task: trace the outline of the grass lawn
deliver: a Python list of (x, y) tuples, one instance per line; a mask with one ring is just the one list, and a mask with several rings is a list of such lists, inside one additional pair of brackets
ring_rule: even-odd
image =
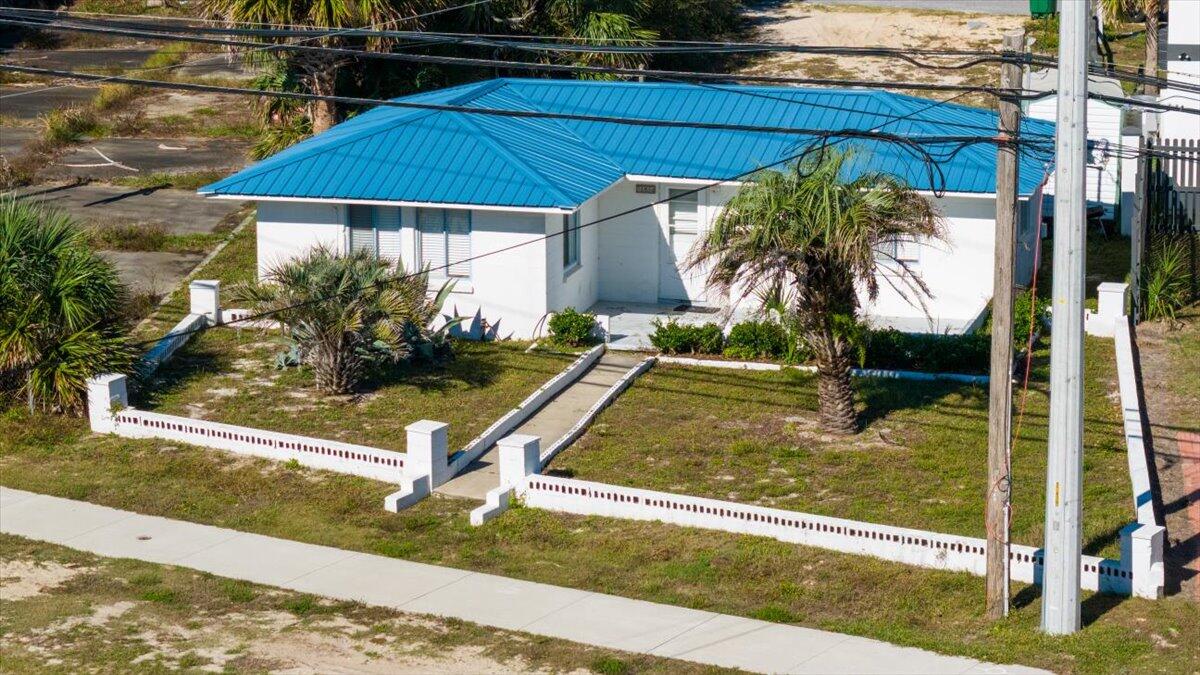
[(674, 660), (605, 650), (562, 640), (488, 628), (458, 620), (421, 616), (347, 602), (340, 602), (169, 566), (124, 559), (102, 558), (62, 547), (0, 534), (0, 565), (8, 593), (0, 610), (0, 633), (5, 636), (3, 655), (5, 673), (123, 672), (135, 663), (144, 671), (274, 672), (293, 669), (308, 672), (524, 672), (528, 671), (622, 673), (714, 673), (727, 671)]
[[(584, 438), (552, 460), (549, 470), (588, 480), (689, 494), (879, 523), (984, 537), (982, 508), (986, 484), (987, 392), (982, 386), (871, 379), (856, 380), (866, 430), (848, 439), (824, 434), (817, 425), (816, 379), (813, 375), (793, 371), (758, 373), (658, 364), (600, 416)], [(1109, 397), (1117, 387), (1111, 342), (1089, 338), (1085, 462), (1085, 547), (1088, 553), (1118, 557), (1117, 532), (1133, 515), (1119, 410)], [(1025, 418), (1014, 451), (1013, 531), (1016, 542), (1040, 546), (1042, 539), (1047, 397), (1044, 385), (1038, 382), (1030, 387)]]
[(155, 381), (133, 402), (136, 407), (234, 424), (400, 450), (405, 449), (404, 426), (425, 418), (449, 423), (450, 452), (456, 451), (569, 364), (574, 356), (543, 352), (525, 353), (526, 343), (455, 341), (455, 358), (442, 366), (398, 366), (375, 378), (362, 393), (349, 396), (327, 396), (315, 391), (310, 370), (277, 370), (273, 365), (275, 355), (281, 348), (274, 337), (250, 330), (215, 329), (196, 337), (155, 374)]
[(998, 662), (1017, 662), (1065, 671), (1090, 672), (1150, 671), (1193, 672), (1200, 667), (1200, 652), (1185, 646), (1200, 640), (1200, 605), (1174, 597), (1159, 602), (1085, 594), (1085, 629), (1071, 638), (1052, 638), (1038, 633), (1039, 600), (1036, 589), (1017, 586), (1017, 608), (1008, 620), (994, 625), (983, 619), (983, 579), (969, 575), (929, 570), (758, 538), (644, 522), (562, 515), (533, 509), (515, 508), (482, 528), (471, 528), (466, 515), (475, 502), (434, 496), (399, 514), (386, 513), (380, 505), (394, 485), (165, 442), (90, 435), (83, 420), (46, 416), (31, 417), (18, 407), (0, 414), (0, 484), (147, 513), (309, 542), (643, 599), (832, 630)]

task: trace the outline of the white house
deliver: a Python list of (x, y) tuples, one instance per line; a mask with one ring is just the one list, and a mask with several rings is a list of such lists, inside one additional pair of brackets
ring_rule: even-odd
[[(470, 331), (525, 338), (539, 332), (547, 314), (567, 307), (596, 308), (608, 314), (656, 314), (681, 305), (703, 312), (705, 320), (730, 318), (729, 300), (706, 288), (702, 274), (685, 272), (680, 263), (737, 189), (739, 176), (799, 154), (820, 130), (879, 130), (927, 142), (937, 161), (929, 165), (910, 148), (873, 139), (852, 141), (865, 165), (896, 174), (927, 195), (947, 219), (947, 242), (894, 242), (894, 253), (911, 263), (934, 293), (926, 309), (908, 303), (885, 278), (879, 299), (865, 309), (872, 322), (911, 331), (962, 332), (980, 323), (991, 295), (995, 200), (995, 146), (981, 143), (961, 149), (935, 137), (994, 134), (996, 115), (982, 110), (877, 91), (514, 79), (499, 79), (410, 96), (371, 110), (200, 191), (210, 197), (258, 202), (258, 261), (260, 273), (321, 243), (342, 251), (364, 248), (398, 260), (408, 269), (431, 266), (434, 278), (452, 278), (457, 282), (447, 310), (474, 317)], [(1046, 160), (1023, 153), (1019, 186), (1023, 214), (1018, 251), (1018, 280), (1030, 279)], [(1029, 121), (1039, 133), (1052, 133), (1052, 125)]]
[[(1141, 146), (1141, 129), (1125, 130), (1123, 120), (1125, 111), (1121, 105), (1090, 97), (1087, 103), (1087, 133), (1090, 149), (1086, 170), (1086, 198), (1089, 204), (1101, 206), (1107, 218), (1118, 222), (1121, 233), (1128, 235), (1134, 210), (1133, 204), (1137, 186), (1137, 151)], [(1057, 116), (1057, 69), (1049, 68), (1038, 71), (1026, 71), (1024, 89), (1036, 92), (1045, 92), (1044, 96), (1027, 101), (1024, 105), (1025, 113), (1035, 119), (1054, 121)], [(1120, 98), (1126, 96), (1118, 80), (1100, 76), (1089, 76), (1089, 92)], [(1046, 213), (1052, 216), (1053, 201), (1048, 198), (1054, 194), (1054, 178), (1051, 174), (1044, 188)]]

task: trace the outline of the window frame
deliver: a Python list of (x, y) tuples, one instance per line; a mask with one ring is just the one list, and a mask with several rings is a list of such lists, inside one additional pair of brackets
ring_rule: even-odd
[[(363, 204), (347, 204), (346, 215), (346, 253), (352, 256), (355, 252), (354, 245), (354, 230), (370, 230), (372, 241), (371, 250), (375, 257), (379, 257), (377, 220), (374, 206)], [(353, 223), (352, 212), (360, 209), (366, 209), (368, 215), (369, 227), (356, 227)]]
[(565, 276), (582, 267), (581, 250), (580, 210), (577, 210), (569, 214), (563, 214), (563, 256), (562, 261)]

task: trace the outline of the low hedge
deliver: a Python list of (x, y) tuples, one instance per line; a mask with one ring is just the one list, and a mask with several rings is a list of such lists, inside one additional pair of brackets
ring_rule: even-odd
[(595, 325), (595, 315), (578, 311), (572, 307), (567, 307), (553, 315), (549, 321), (548, 327), (552, 340), (557, 343), (573, 347), (577, 347), (587, 344), (591, 341)]
[(667, 354), (720, 354), (724, 345), (724, 335), (721, 327), (713, 322), (699, 325), (680, 324), (672, 318), (664, 322), (656, 319), (653, 323), (655, 331), (649, 338), (654, 347)]
[(866, 335), (864, 368), (953, 373), (984, 374), (988, 373), (991, 336), (982, 332), (965, 335), (917, 334), (905, 333), (892, 329), (868, 331)]

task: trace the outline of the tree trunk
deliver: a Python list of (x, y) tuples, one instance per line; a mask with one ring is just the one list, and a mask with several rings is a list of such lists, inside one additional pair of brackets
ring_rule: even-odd
[(343, 394), (351, 392), (358, 382), (361, 371), (361, 359), (345, 341), (341, 340), (336, 343), (322, 344), (313, 349), (311, 362), (316, 386), (320, 391), (330, 394)]
[[(1144, 5), (1146, 37), (1145, 42), (1145, 75), (1156, 76), (1158, 72), (1158, 40), (1159, 20), (1160, 0), (1145, 0)], [(1158, 86), (1151, 84), (1146, 84), (1143, 91), (1147, 94), (1158, 94)]]
[(851, 345), (834, 331), (833, 325), (827, 323), (809, 337), (817, 365), (819, 417), (821, 426), (825, 431), (841, 435), (849, 435), (858, 432), (858, 425), (851, 379)]
[[(336, 84), (337, 70), (335, 64), (323, 64), (314, 67), (309, 73), (310, 86), (313, 93), (322, 96), (334, 96), (336, 92)], [(318, 134), (329, 129), (336, 123), (337, 111), (336, 104), (330, 100), (315, 100), (310, 103), (309, 110), (309, 116), (314, 134)]]

